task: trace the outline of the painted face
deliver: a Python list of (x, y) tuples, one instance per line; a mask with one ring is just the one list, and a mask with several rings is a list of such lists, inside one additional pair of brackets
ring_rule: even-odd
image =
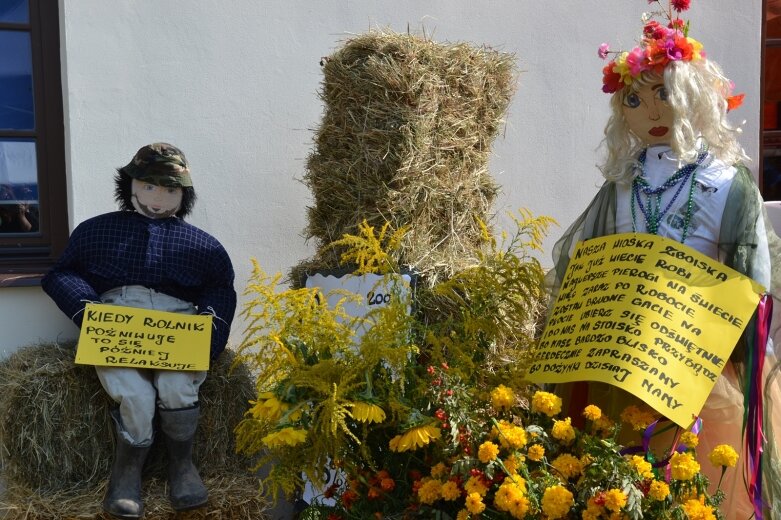
[(648, 145), (661, 144), (669, 144), (672, 137), (673, 112), (667, 101), (667, 91), (662, 82), (642, 86), (638, 91), (631, 90), (624, 97), (622, 108), (623, 115), (631, 132), (642, 141)]
[(155, 219), (166, 218), (175, 215), (181, 206), (183, 191), (181, 187), (165, 187), (159, 186), (135, 179), (133, 179), (131, 184), (132, 202), (133, 206), (138, 212), (147, 217)]

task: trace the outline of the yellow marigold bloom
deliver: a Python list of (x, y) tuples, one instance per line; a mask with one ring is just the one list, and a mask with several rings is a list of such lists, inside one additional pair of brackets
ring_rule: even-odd
[(465, 503), (466, 509), (472, 514), (478, 514), (482, 513), (485, 509), (485, 505), (480, 494), (476, 493), (471, 493), (467, 495)]
[(267, 446), (271, 448), (277, 448), (285, 446), (295, 446), (304, 442), (305, 442), (307, 435), (307, 430), (295, 429), (291, 427), (288, 427), (268, 434), (260, 440)]
[(479, 446), (478, 451), (478, 457), (481, 462), (486, 463), (496, 459), (499, 453), (499, 447), (491, 441), (486, 441)]
[(625, 506), (627, 502), (627, 497), (622, 490), (616, 488), (608, 490), (605, 494), (605, 508), (611, 511), (616, 512)]
[(417, 492), (420, 502), (426, 504), (431, 505), (440, 498), (441, 484), (438, 480), (432, 479), (424, 479), (420, 487)]
[(480, 496), (485, 496), (489, 490), (479, 477), (471, 476), (464, 485), (464, 488), (467, 494), (477, 494)]
[(543, 512), (548, 516), (548, 519), (552, 520), (565, 517), (574, 503), (574, 498), (572, 493), (564, 487), (559, 485), (555, 485), (545, 489), (541, 503)]
[(265, 392), (258, 395), (258, 400), (250, 403), (254, 405), (251, 410), (254, 419), (265, 420), (271, 422), (276, 422), (289, 407), (289, 405), (278, 400), (274, 394), (270, 392)]
[(597, 504), (597, 497), (593, 496), (587, 500), (587, 508), (583, 511), (582, 516), (582, 520), (598, 520), (600, 519), (604, 509), (601, 505)]
[(611, 420), (607, 415), (602, 415), (600, 418), (593, 422), (593, 428), (600, 432), (608, 433), (614, 428), (615, 424), (613, 420)]
[(692, 432), (684, 432), (681, 436), (680, 442), (686, 446), (686, 447), (691, 449), (696, 448), (699, 444), (699, 437)]
[(494, 503), (499, 510), (509, 512), (515, 518), (523, 518), (528, 511), (529, 507), (529, 502), (525, 495), (526, 491), (524, 487), (519, 486), (510, 479), (505, 479), (504, 483), (498, 488), (494, 498)]
[(444, 463), (440, 462), (431, 468), (430, 475), (435, 478), (439, 478), (448, 474), (449, 472), (447, 467)]
[(565, 444), (570, 444), (575, 438), (575, 433), (574, 429), (571, 425), (571, 418), (567, 417), (565, 420), (555, 420), (551, 431), (551, 435)]
[(434, 426), (426, 425), (413, 428), (402, 434), (396, 436), (389, 441), (389, 446), (392, 451), (403, 452), (417, 449), (424, 446), (428, 445), (432, 440), (437, 439), (441, 436), (441, 430)]
[(530, 460), (534, 461), (538, 461), (542, 459), (545, 454), (545, 450), (543, 446), (539, 444), (535, 444), (530, 446), (527, 452), (527, 456)]
[(542, 391), (536, 391), (532, 398), (532, 412), (542, 413), (550, 417), (560, 413), (562, 402), (560, 398), (554, 394)]
[(637, 455), (633, 455), (631, 459), (630, 458), (630, 463), (634, 469), (638, 472), (638, 474), (644, 478), (653, 478), (652, 464), (644, 459), (645, 458)]
[(465, 509), (460, 509), (458, 513), (456, 519), (457, 520), (468, 520), (469, 518), (469, 512)]
[(719, 467), (717, 466), (734, 467), (737, 463), (738, 457), (737, 453), (731, 446), (724, 444), (715, 447), (712, 452), (708, 455), (709, 459), (714, 466)]
[(551, 466), (566, 480), (577, 476), (581, 474), (582, 468), (579, 459), (570, 454), (560, 454), (555, 460), (551, 461)]
[(352, 403), (352, 409), (351, 414), (354, 419), (360, 422), (371, 423), (382, 423), (386, 417), (384, 410), (380, 407), (371, 403), (361, 402)]
[(456, 483), (452, 481), (448, 481), (441, 486), (440, 493), (443, 499), (447, 501), (453, 501), (458, 499), (461, 495), (461, 491)]
[(493, 389), (490, 394), (492, 406), (496, 411), (509, 410), (514, 403), (515, 397), (513, 390), (510, 388), (500, 384), (500, 385)]
[(665, 500), (670, 494), (670, 489), (666, 482), (657, 480), (652, 481), (649, 489), (648, 496), (654, 500), (661, 501)]
[(602, 416), (602, 412), (600, 408), (595, 405), (589, 405), (585, 407), (583, 412), (583, 416), (587, 419), (591, 421), (595, 421), (599, 420)]
[(634, 405), (630, 405), (620, 413), (621, 420), (631, 425), (635, 431), (639, 431), (648, 427), (657, 417), (655, 413), (647, 409), (643, 410)]
[(704, 496), (700, 496), (699, 500), (695, 499), (687, 500), (682, 507), (689, 520), (716, 520), (712, 506), (705, 505), (704, 500)]
[(523, 464), (524, 460), (523, 456), (514, 454), (504, 459), (503, 464), (505, 468), (509, 475), (513, 475), (517, 474), (519, 468)]
[(672, 478), (678, 480), (691, 480), (700, 470), (700, 466), (690, 453), (676, 453), (672, 457), (670, 462)]

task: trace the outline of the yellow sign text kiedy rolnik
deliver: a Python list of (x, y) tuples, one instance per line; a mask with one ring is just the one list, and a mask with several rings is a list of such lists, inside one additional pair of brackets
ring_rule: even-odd
[(208, 370), (212, 327), (212, 315), (192, 315), (113, 305), (87, 303), (77, 347), (75, 363), (81, 364), (168, 370)]
[(531, 366), (529, 380), (538, 383), (556, 383), (576, 381), (599, 381), (619, 387), (633, 394), (682, 427), (688, 427), (699, 413), (731, 353), (757, 306), (764, 289), (751, 279), (679, 242), (650, 234), (627, 233), (607, 236), (578, 243), (572, 257)]

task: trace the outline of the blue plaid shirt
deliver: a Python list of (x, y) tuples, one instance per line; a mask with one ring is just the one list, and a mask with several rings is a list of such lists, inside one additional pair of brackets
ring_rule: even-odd
[(119, 211), (98, 216), (81, 223), (73, 232), (65, 250), (56, 264), (42, 280), (42, 287), (64, 313), (80, 327), (86, 303), (100, 301), (99, 295), (113, 288), (128, 285), (140, 285), (194, 304), (200, 313), (213, 313), (215, 327), (212, 334), (211, 355), (214, 360), (225, 348), (236, 306), (233, 264), (224, 248), (214, 237), (179, 218), (151, 219), (132, 211)]

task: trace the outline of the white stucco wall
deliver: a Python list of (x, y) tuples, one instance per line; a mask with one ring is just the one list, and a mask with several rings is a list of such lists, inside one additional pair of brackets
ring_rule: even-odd
[[(468, 41), (515, 53), (522, 73), (504, 133), (496, 140), (491, 169), (504, 191), (495, 209), (499, 214), (522, 207), (553, 217), (564, 226), (575, 218), (594, 193), (599, 182), (596, 151), (607, 116), (608, 96), (600, 92), (602, 62), (596, 56), (597, 46), (605, 40), (615, 48), (632, 48), (641, 28), (640, 13), (649, 6), (646, 0), (554, 1), (510, 0), (234, 0), (228, 3), (205, 0), (60, 0), (67, 162), (71, 227), (96, 214), (113, 210), (112, 169), (126, 163), (138, 147), (157, 140), (168, 140), (183, 149), (189, 158), (200, 199), (190, 220), (219, 238), (232, 256), (237, 272), (237, 289), (241, 291), (250, 271), (250, 257), (256, 257), (268, 272), (285, 271), (313, 252), (301, 237), (309, 194), (300, 181), (322, 109), (316, 94), (321, 80), (319, 58), (332, 53), (347, 36), (374, 28), (424, 33), (438, 41)], [(751, 156), (758, 157), (761, 0), (699, 0), (691, 3), (692, 36), (703, 42), (708, 55), (720, 62), (747, 100), (735, 117), (746, 120), (744, 145)], [(36, 340), (73, 336), (76, 331), (37, 288), (0, 289), (0, 355)], [(549, 248), (560, 230), (554, 229), (546, 244)], [(498, 229), (509, 222), (502, 216)]]

